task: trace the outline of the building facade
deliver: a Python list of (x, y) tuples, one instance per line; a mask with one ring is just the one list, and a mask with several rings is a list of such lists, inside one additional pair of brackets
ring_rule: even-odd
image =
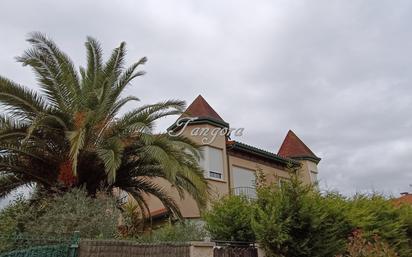
[[(203, 157), (200, 162), (210, 187), (210, 197), (212, 201), (228, 194), (241, 194), (252, 198), (256, 196), (256, 174), (263, 175), (266, 184), (275, 183), (280, 185), (291, 177), (289, 166), (297, 167), (299, 176), (304, 183), (316, 183), (318, 171), (317, 166), (320, 160), (292, 131), (288, 132), (278, 152), (273, 153), (230, 139), (229, 133), (223, 133), (229, 131), (229, 124), (221, 118), (219, 114), (209, 105), (203, 97), (199, 95), (189, 106), (182, 116), (168, 130), (182, 134), (202, 146)], [(173, 188), (169, 189), (179, 206), (184, 218), (199, 218), (201, 214), (194, 200), (188, 195), (181, 199)], [(149, 201), (152, 214), (162, 214), (165, 210), (159, 200), (152, 197)]]

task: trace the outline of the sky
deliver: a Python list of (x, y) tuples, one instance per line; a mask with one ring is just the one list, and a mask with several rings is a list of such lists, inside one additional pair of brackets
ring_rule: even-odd
[[(300, 1), (289, 0), (231, 1), (212, 0), (206, 1), (185, 0), (177, 1), (158, 0), (138, 1), (43, 1), (1, 0), (0, 31), (2, 39), (0, 45), (0, 74), (33, 89), (38, 89), (32, 71), (14, 60), (30, 46), (25, 41), (29, 32), (38, 31), (48, 34), (78, 65), (85, 65), (85, 36), (93, 36), (101, 42), (106, 55), (123, 41), (127, 43), (129, 64), (146, 55), (149, 60), (144, 69), (148, 74), (135, 80), (126, 93), (140, 98), (142, 104), (169, 99), (181, 99), (189, 103), (200, 93), (233, 128), (245, 127), (243, 136), (235, 139), (276, 153), (288, 129), (293, 130), (322, 160), (319, 165), (320, 184), (323, 189), (337, 190), (348, 196), (357, 192), (380, 192), (395, 196), (404, 191), (412, 191), (412, 107), (412, 2), (405, 0), (394, 1), (388, 0), (374, 1), (334, 0)], [(158, 129), (162, 130), (172, 123), (171, 119), (160, 122)]]

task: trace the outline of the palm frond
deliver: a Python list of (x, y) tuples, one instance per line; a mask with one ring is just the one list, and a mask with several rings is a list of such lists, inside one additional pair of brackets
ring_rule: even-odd
[(47, 107), (46, 101), (39, 95), (31, 90), (30, 90), (7, 79), (0, 76), (0, 103), (4, 105), (9, 112), (10, 110), (10, 115), (24, 118), (28, 119), (32, 119), (37, 113), (45, 111)]
[(28, 124), (28, 123), (15, 118), (11, 117), (7, 114), (0, 114), (0, 136), (10, 133), (17, 132), (25, 132), (27, 128)]
[(70, 157), (72, 162), (72, 166), (74, 175), (77, 175), (77, 169), (78, 157), (81, 149), (83, 148), (85, 140), (86, 132), (84, 128), (81, 128), (75, 131), (70, 131), (66, 132), (67, 139), (69, 140), (70, 144)]
[[(50, 188), (53, 186), (54, 181), (51, 180), (49, 174), (43, 172), (45, 167), (37, 167), (33, 164), (34, 162), (30, 164), (26, 163), (22, 163), (18, 160), (17, 160), (12, 156), (0, 156), (0, 173), (4, 175), (8, 175), (12, 174), (20, 178), (28, 183), (31, 182), (35, 182), (41, 184)], [(52, 168), (51, 164), (48, 168)]]
[(183, 112), (186, 106), (185, 102), (184, 101), (176, 100), (168, 100), (166, 101), (165, 101), (153, 104), (145, 105), (142, 106), (133, 111), (135, 115), (141, 113), (146, 113), (150, 115), (156, 113), (160, 111), (174, 110), (176, 111)]
[(126, 44), (127, 43), (123, 42), (118, 47), (114, 49), (110, 57), (106, 63), (105, 64), (103, 70), (104, 74), (109, 77), (116, 81), (119, 75), (120, 75), (123, 68), (126, 51), (125, 48)]
[[(209, 189), (207, 182), (204, 177), (203, 172), (198, 163), (198, 157), (199, 155), (196, 144), (187, 139), (180, 141), (177, 138), (173, 140), (167, 134), (153, 135), (141, 134), (139, 138), (139, 144), (129, 147), (135, 150), (126, 149), (124, 154), (130, 158), (125, 160), (119, 170), (119, 176), (116, 180), (120, 184), (132, 177), (148, 177), (153, 178), (158, 177), (163, 178), (176, 188), (183, 199), (184, 192), (188, 192), (196, 201), (200, 207), (204, 206), (207, 198)], [(131, 158), (135, 153), (138, 158)]]
[(147, 62), (147, 58), (143, 57), (137, 62), (132, 65), (123, 72), (120, 76), (112, 91), (111, 98), (115, 100), (117, 99), (129, 83), (135, 78), (143, 75), (146, 73), (143, 71), (136, 71), (137, 67), (141, 65), (143, 65)]
[(112, 128), (113, 133), (118, 134), (133, 134), (137, 132), (143, 132), (147, 133), (151, 131), (154, 127), (154, 122), (159, 118), (167, 116), (181, 113), (186, 104), (183, 101), (171, 100), (168, 101), (162, 102), (150, 105), (145, 105), (141, 107), (134, 110), (128, 112), (118, 119)]
[(88, 37), (86, 42), (85, 44), (87, 51), (87, 66), (86, 77), (88, 82), (87, 85), (87, 92), (88, 92), (96, 87), (96, 85), (98, 78), (100, 72), (101, 72), (103, 64), (102, 63), (102, 49), (99, 42), (93, 38), (92, 37)]
[(60, 50), (54, 42), (43, 34), (37, 32), (31, 33), (27, 41), (32, 44), (33, 48), (26, 51), (23, 56), (19, 57), (16, 59), (24, 64), (22, 65), (30, 65), (36, 73), (41, 86), (48, 96), (49, 101), (52, 102), (61, 109), (67, 111), (74, 107), (73, 104), (77, 103), (76, 99), (81, 95), (79, 78), (72, 62), (68, 56)]
[(130, 187), (121, 188), (129, 193), (135, 198), (139, 199), (144, 199), (144, 194), (152, 195), (161, 201), (164, 207), (171, 213), (177, 217), (181, 219), (181, 213), (174, 199), (169, 196), (171, 192), (166, 190), (162, 187), (152, 181), (144, 179), (135, 179)]
[(130, 96), (123, 98), (118, 100), (118, 101), (114, 103), (110, 111), (107, 116), (111, 119), (115, 117), (122, 107), (128, 103), (132, 101), (140, 101), (140, 99), (136, 97), (132, 96)]
[(140, 213), (142, 214), (142, 218), (143, 224), (148, 218), (150, 219), (150, 223), (152, 223), (152, 218), (150, 214), (150, 208), (148, 204), (144, 198), (144, 195), (136, 191), (132, 188), (130, 188), (129, 196), (130, 194), (135, 202), (136, 202), (140, 209)]
[[(98, 41), (90, 37), (86, 40), (87, 66), (77, 71), (69, 57), (57, 47), (53, 41), (41, 33), (32, 33), (28, 40), (32, 47), (17, 60), (33, 69), (42, 90), (41, 95), (0, 76), (0, 104), (6, 107), (6, 112), (0, 116), (0, 197), (16, 187), (33, 183), (44, 192), (49, 193), (84, 185), (91, 195), (101, 188), (110, 191), (117, 186), (132, 195), (145, 214), (150, 214), (147, 195), (158, 198), (173, 215), (181, 216), (174, 196), (178, 193), (182, 197), (188, 194), (194, 198), (200, 207), (204, 206), (209, 190), (201, 169), (198, 164), (201, 154), (197, 145), (185, 137), (172, 137), (164, 133), (154, 133), (154, 127), (159, 119), (172, 115), (181, 114), (185, 107), (185, 102), (176, 100), (170, 100), (139, 107), (123, 115), (117, 115), (128, 102), (140, 100), (133, 96), (122, 97), (123, 92), (133, 79), (145, 73), (139, 69), (147, 60), (146, 56), (125, 69), (124, 64), (126, 51), (124, 42), (115, 48), (106, 62), (102, 61), (102, 49)], [(155, 182), (160, 179), (166, 183), (166, 188)], [(72, 183), (65, 183), (69, 179)]]
[(12, 192), (20, 187), (29, 183), (31, 183), (30, 182), (24, 179), (22, 179), (17, 176), (13, 174), (9, 174), (5, 175), (0, 175), (0, 199), (5, 197), (9, 195)]
[(103, 161), (108, 178), (109, 183), (113, 183), (115, 181), (116, 177), (116, 172), (119, 167), (120, 167), (122, 160), (122, 155), (124, 147), (123, 146), (122, 142), (117, 138), (112, 138), (108, 140), (107, 140), (102, 147), (97, 150), (97, 153), (100, 159)]
[(22, 145), (13, 141), (8, 141), (10, 142), (0, 142), (0, 150), (1, 148), (3, 154), (9, 153), (16, 154), (16, 153), (43, 161), (43, 156), (37, 154), (35, 150), (34, 152), (35, 149), (32, 148), (24, 145)]

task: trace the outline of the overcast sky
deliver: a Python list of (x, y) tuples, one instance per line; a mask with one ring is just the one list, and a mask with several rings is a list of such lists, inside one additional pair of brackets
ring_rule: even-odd
[[(100, 40), (106, 53), (123, 41), (127, 42), (129, 63), (147, 55), (149, 61), (144, 68), (148, 74), (135, 80), (126, 93), (138, 96), (144, 104), (172, 98), (185, 100), (189, 103), (200, 93), (233, 128), (245, 127), (244, 136), (235, 139), (276, 153), (288, 130), (292, 129), (322, 160), (319, 167), (322, 187), (350, 194), (361, 191), (378, 191), (396, 195), (402, 191), (411, 190), (412, 172), (412, 1), (344, 1), (322, 0), (314, 1), (239, 1), (197, 1), (193, 0), (169, 1), (76, 1), (14, 1), (1, 0), (0, 30), (1, 34), (0, 61), (0, 74), (35, 89), (34, 77), (30, 70), (15, 62), (14, 58), (28, 48), (25, 38), (30, 31), (41, 31), (52, 37), (65, 52), (69, 54), (78, 65), (85, 63), (84, 40), (89, 35)], [(164, 121), (159, 127), (164, 129), (169, 121)]]

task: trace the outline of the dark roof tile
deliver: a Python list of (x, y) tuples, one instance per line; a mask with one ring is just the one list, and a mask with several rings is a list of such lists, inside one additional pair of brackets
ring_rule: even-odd
[(195, 100), (191, 103), (183, 114), (183, 116), (196, 117), (211, 118), (220, 121), (224, 122), (224, 121), (219, 115), (208, 103), (200, 94)]
[(307, 157), (317, 159), (321, 159), (315, 155), (303, 142), (302, 140), (298, 138), (296, 134), (293, 131), (289, 130), (278, 152), (278, 155), (291, 158)]

